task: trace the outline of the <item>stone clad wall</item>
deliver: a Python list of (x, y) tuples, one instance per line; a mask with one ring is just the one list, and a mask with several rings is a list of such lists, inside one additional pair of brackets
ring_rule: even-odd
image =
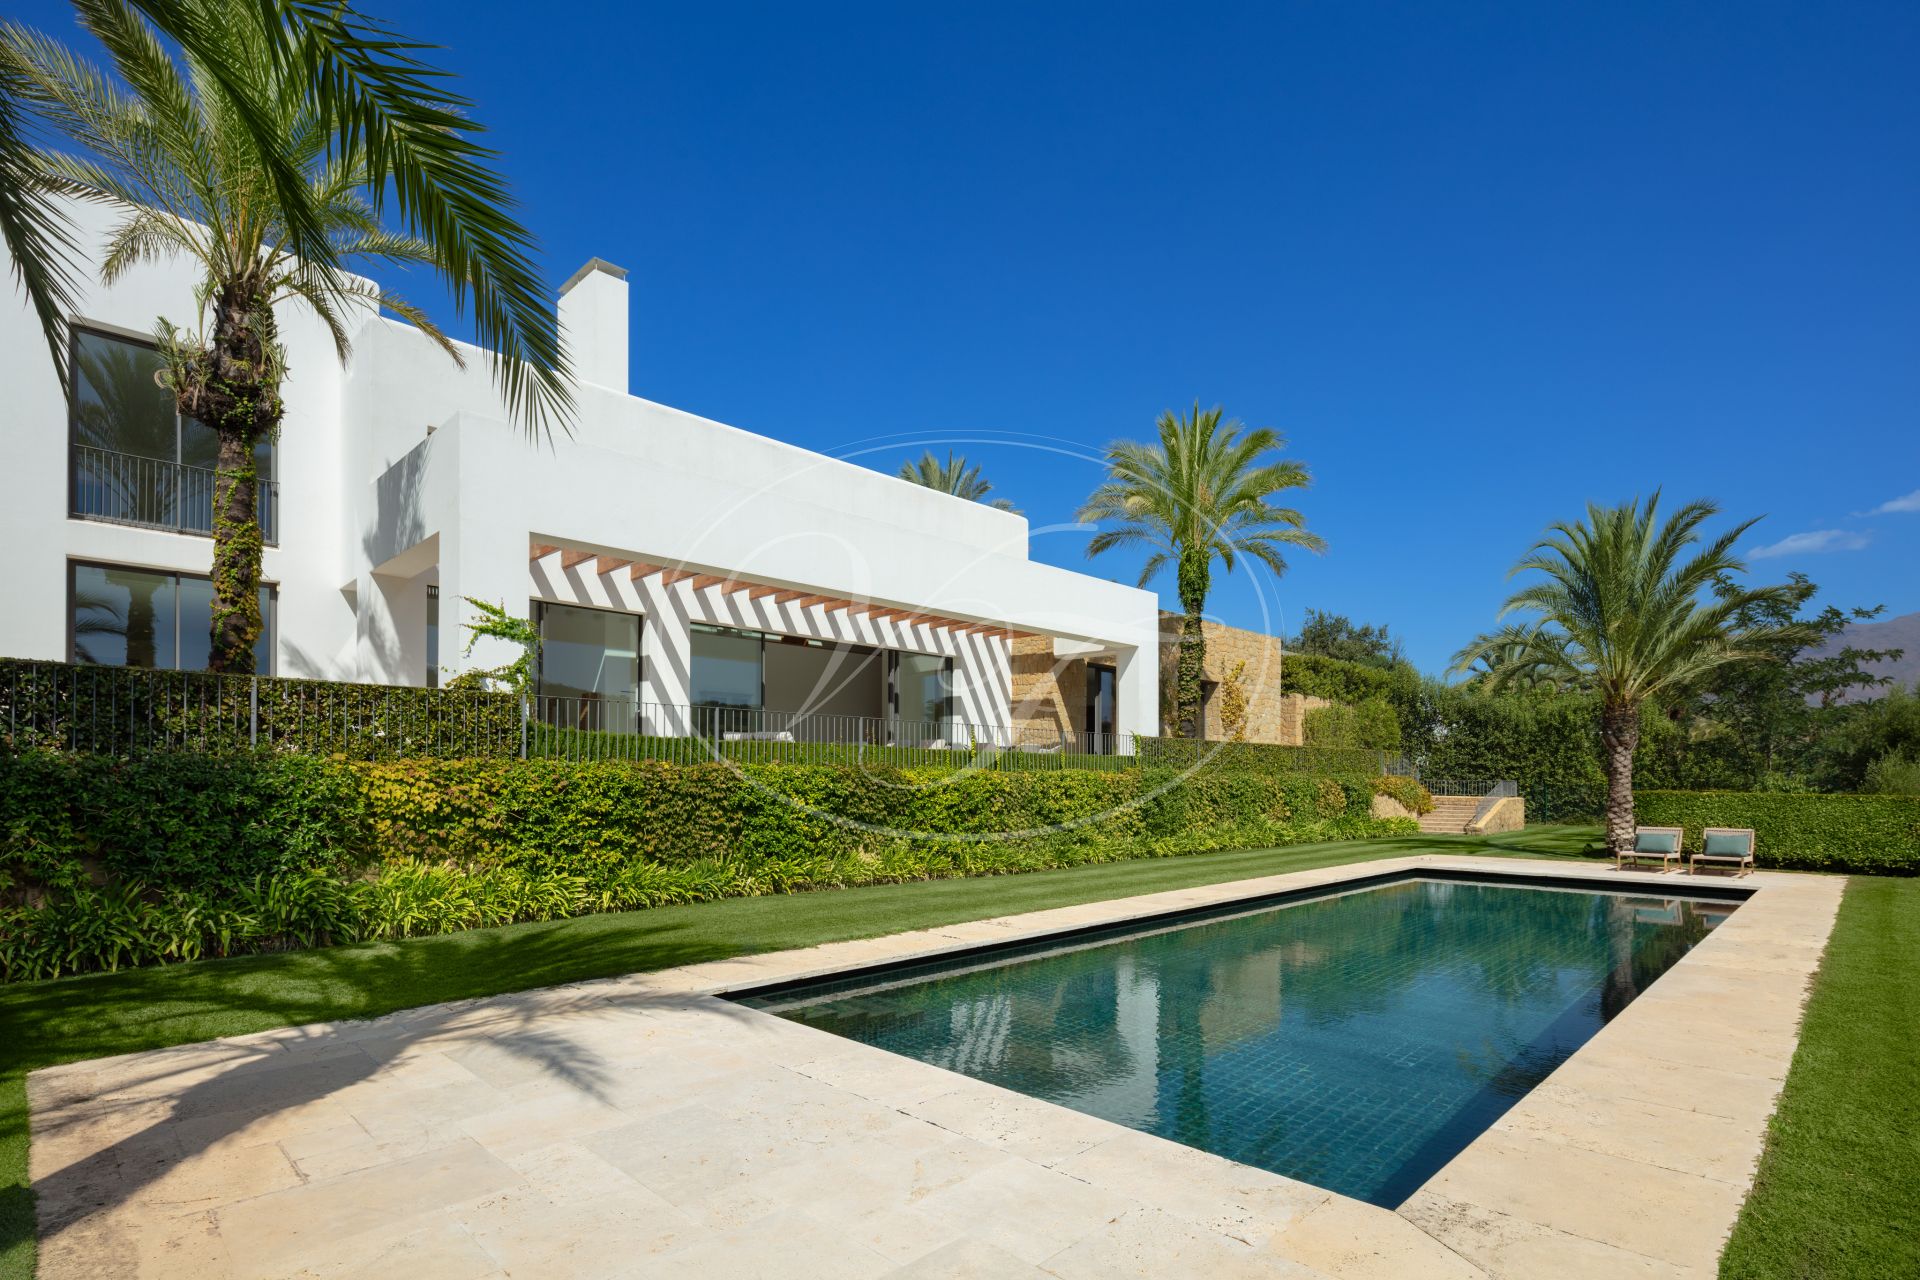
[[(1324, 699), (1282, 692), (1283, 649), (1281, 639), (1208, 621), (1203, 624), (1207, 648), (1203, 674), (1215, 686), (1205, 709), (1204, 735), (1217, 741), (1229, 737), (1222, 722), (1223, 691), (1236, 672), (1247, 699), (1247, 713), (1240, 737), (1249, 742), (1294, 746), (1303, 745), (1306, 712), (1329, 703)], [(1083, 725), (1086, 690), (1085, 658), (1055, 658), (1050, 637), (1038, 636), (1014, 641), (1011, 669), (1013, 724), (1030, 731), (1077, 733)], [(1156, 717), (1164, 730), (1170, 713), (1181, 616), (1163, 611), (1160, 652), (1162, 703)]]
[(1084, 728), (1086, 689), (1086, 659), (1055, 659), (1051, 636), (1031, 636), (1014, 640), (1010, 670), (1012, 718), (1014, 727), (1037, 733), (1076, 735)]

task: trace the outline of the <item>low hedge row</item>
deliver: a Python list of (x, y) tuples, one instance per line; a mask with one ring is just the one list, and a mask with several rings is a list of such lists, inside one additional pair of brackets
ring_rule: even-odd
[(1174, 770), (999, 772), (863, 769), (832, 765), (749, 765), (475, 760), (360, 763), (268, 756), (152, 756), (133, 761), (33, 752), (0, 761), (0, 978), (22, 981), (99, 968), (426, 933), (718, 897), (907, 880), (1019, 872), (1087, 863), (1409, 832), (1412, 821), (1371, 818), (1372, 795), (1406, 781), (1221, 770), (1186, 775)]
[(1756, 862), (1761, 866), (1886, 874), (1920, 874), (1920, 796), (1799, 793), (1692, 792), (1641, 790), (1635, 796), (1636, 821), (1642, 825), (1683, 827), (1685, 848), (1699, 849), (1705, 826), (1754, 829)]
[(1174, 737), (1136, 738), (1136, 761), (1146, 768), (1199, 769), (1214, 771), (1234, 770), (1270, 774), (1315, 773), (1339, 776), (1379, 774), (1385, 767), (1393, 754), (1378, 749), (1323, 746), (1295, 746), (1234, 741), (1216, 741)]

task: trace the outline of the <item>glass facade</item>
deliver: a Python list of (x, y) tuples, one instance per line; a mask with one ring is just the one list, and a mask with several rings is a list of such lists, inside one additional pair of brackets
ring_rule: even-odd
[(630, 699), (638, 697), (638, 639), (640, 618), (636, 615), (566, 605), (546, 604), (540, 609), (542, 693), (558, 696), (595, 695)]
[[(73, 661), (81, 663), (177, 670), (206, 670), (210, 653), (212, 589), (209, 578), (161, 571), (78, 563), (70, 565), (69, 595)], [(264, 586), (259, 590), (263, 627), (254, 658), (257, 674), (273, 673), (275, 616), (273, 588)]]
[(762, 638), (759, 634), (696, 624), (691, 629), (690, 675), (692, 704), (697, 707), (761, 708), (764, 704), (764, 677)]
[[(218, 441), (214, 432), (199, 421), (177, 415), (173, 395), (156, 381), (164, 365), (157, 350), (147, 343), (77, 328), (72, 335), (71, 441), (73, 448), (71, 511), (73, 515), (206, 534), (211, 534)], [(277, 539), (272, 444), (262, 441), (255, 450), (260, 482), (258, 512), (264, 538), (271, 543)]]
[(894, 713), (904, 724), (926, 724), (930, 730), (940, 729), (951, 714), (952, 659), (944, 656), (912, 653), (897, 653), (894, 664)]

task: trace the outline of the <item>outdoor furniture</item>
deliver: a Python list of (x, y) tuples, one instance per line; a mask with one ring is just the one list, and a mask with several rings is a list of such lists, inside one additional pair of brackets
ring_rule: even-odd
[(1737, 875), (1750, 874), (1754, 866), (1755, 831), (1751, 829), (1719, 828), (1704, 828), (1701, 848), (1690, 857), (1689, 873), (1697, 873), (1702, 865), (1728, 867)]
[(1670, 865), (1681, 868), (1685, 865), (1681, 849), (1683, 830), (1677, 827), (1637, 827), (1633, 847), (1616, 851), (1616, 870), (1625, 869), (1630, 863), (1644, 861), (1658, 861), (1663, 871)]
[(791, 743), (795, 741), (793, 734), (789, 731), (765, 731), (763, 732), (724, 732), (721, 736), (723, 741), (730, 742), (760, 741), (780, 743)]

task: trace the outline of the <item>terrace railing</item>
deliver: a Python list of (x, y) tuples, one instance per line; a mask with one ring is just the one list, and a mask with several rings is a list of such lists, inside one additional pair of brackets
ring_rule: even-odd
[(1036, 727), (983, 724), (952, 717), (927, 720), (721, 706), (699, 706), (631, 700), (542, 695), (531, 700), (528, 755), (551, 758), (665, 760), (690, 764), (707, 760), (871, 763), (908, 767), (918, 765), (971, 765), (1010, 769), (1131, 766), (1132, 735), (1066, 734)]
[[(212, 535), (216, 471), (167, 460), (150, 458), (75, 443), (72, 447), (71, 516), (185, 533)], [(263, 479), (258, 484), (257, 510), (263, 541), (277, 546), (278, 483)]]
[(164, 750), (293, 752), (368, 760), (409, 757), (540, 758), (567, 760), (776, 761), (1012, 770), (1186, 768), (1349, 774), (1410, 773), (1408, 763), (1380, 752), (1201, 741), (1128, 734), (1063, 732), (1050, 727), (977, 723), (954, 717), (918, 719), (659, 703), (628, 699), (540, 696), (523, 700), (513, 694), (0, 659), (0, 749), (50, 749), (124, 756)]
[(0, 731), (11, 749), (39, 748), (124, 756), (166, 750), (218, 752), (257, 750), (376, 759), (416, 756), (510, 758), (524, 750), (523, 715), (518, 700), (508, 694), (56, 663), (0, 661)]

